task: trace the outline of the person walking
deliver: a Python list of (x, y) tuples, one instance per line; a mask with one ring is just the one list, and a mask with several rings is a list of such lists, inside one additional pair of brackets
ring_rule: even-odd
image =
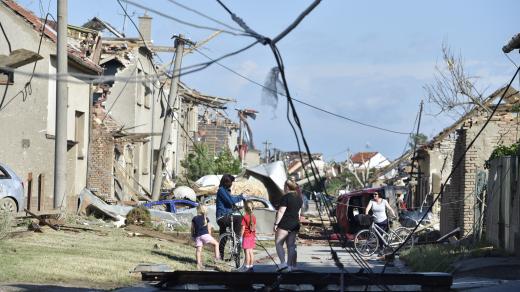
[[(291, 271), (296, 268), (297, 260), (296, 239), (300, 226), (300, 214), (303, 203), (302, 197), (297, 193), (298, 185), (294, 182), (288, 179), (285, 184), (285, 188), (288, 192), (282, 197), (279, 208), (276, 215), (274, 227), (276, 251), (280, 261), (278, 272), (285, 271)], [(284, 244), (286, 244), (288, 257), (286, 262), (285, 255)]]
[(192, 220), (191, 232), (194, 242), (195, 240), (197, 269), (201, 270), (205, 269), (202, 263), (202, 249), (204, 245), (209, 244), (214, 246), (215, 259), (219, 261), (220, 257), (218, 251), (218, 243), (211, 235), (211, 226), (207, 223), (209, 223), (209, 219), (207, 217), (207, 209), (205, 205), (199, 204), (197, 207), (197, 215)]
[[(365, 210), (365, 214), (368, 215), (371, 209), (375, 218), (373, 222), (386, 232), (388, 232), (389, 228), (389, 223), (386, 211), (389, 209), (393, 217), (397, 217), (394, 211), (391, 207), (387, 200), (382, 198), (381, 194), (374, 191), (372, 199)], [(378, 253), (381, 254), (381, 249), (383, 248), (383, 244), (382, 240), (378, 237), (379, 243), (379, 247), (380, 249)]]
[(244, 250), (245, 258), (245, 262), (243, 271), (247, 271), (252, 272), (254, 263), (254, 249), (256, 246), (256, 218), (253, 213), (254, 205), (252, 201), (247, 201), (245, 204), (245, 214), (242, 219), (242, 228), (241, 232), (242, 236), (242, 246)]

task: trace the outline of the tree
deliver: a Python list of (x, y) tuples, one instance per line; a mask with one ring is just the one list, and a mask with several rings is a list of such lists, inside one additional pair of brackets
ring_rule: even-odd
[(194, 145), (194, 152), (189, 154), (186, 159), (181, 161), (181, 166), (187, 170), (187, 177), (192, 180), (196, 180), (205, 175), (210, 174), (214, 174), (214, 158), (210, 156), (209, 150), (207, 146), (203, 144)]
[(433, 84), (428, 84), (424, 86), (428, 96), (429, 101), (440, 107), (440, 113), (455, 113), (460, 116), (468, 112), (476, 106), (481, 108), (490, 113), (490, 109), (484, 104), (484, 93), (477, 89), (476, 84), (478, 77), (469, 75), (465, 70), (463, 60), (461, 55), (455, 56), (444, 42), (442, 48), (443, 66), (435, 65), (436, 72)]
[(233, 157), (231, 151), (228, 149), (226, 149), (219, 153), (214, 162), (215, 166), (215, 172), (218, 174), (225, 174), (223, 173), (235, 174), (239, 173), (241, 168), (241, 163), (239, 159)]
[(203, 176), (210, 174), (221, 174), (226, 173), (235, 174), (240, 172), (241, 163), (238, 159), (233, 157), (229, 149), (226, 149), (219, 153), (217, 157), (212, 156), (207, 146), (203, 144), (198, 144), (194, 146), (195, 152), (189, 154), (185, 160), (181, 161), (181, 165), (187, 170), (187, 177), (191, 180), (196, 180)]

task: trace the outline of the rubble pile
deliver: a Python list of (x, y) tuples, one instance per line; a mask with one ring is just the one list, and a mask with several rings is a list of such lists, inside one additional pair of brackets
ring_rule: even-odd
[(269, 199), (268, 192), (264, 184), (260, 181), (252, 177), (248, 178), (241, 177), (236, 179), (232, 186), (232, 194), (244, 194), (250, 196), (255, 196), (260, 197), (265, 199)]

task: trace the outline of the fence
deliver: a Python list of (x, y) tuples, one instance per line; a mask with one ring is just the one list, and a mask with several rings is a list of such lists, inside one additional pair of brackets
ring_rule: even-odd
[(507, 156), (498, 158), (490, 161), (490, 166), (488, 180), (488, 186), (486, 224), (486, 239), (497, 247), (501, 248), (520, 256), (520, 180), (518, 176), (520, 175), (520, 165), (518, 156)]

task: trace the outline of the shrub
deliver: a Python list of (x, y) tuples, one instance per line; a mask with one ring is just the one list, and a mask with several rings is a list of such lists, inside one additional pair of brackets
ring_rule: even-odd
[(142, 206), (138, 206), (134, 208), (127, 214), (126, 220), (126, 224), (129, 225), (131, 224), (136, 225), (140, 225), (148, 227), (152, 226), (151, 221), (151, 216), (149, 211), (146, 207)]

